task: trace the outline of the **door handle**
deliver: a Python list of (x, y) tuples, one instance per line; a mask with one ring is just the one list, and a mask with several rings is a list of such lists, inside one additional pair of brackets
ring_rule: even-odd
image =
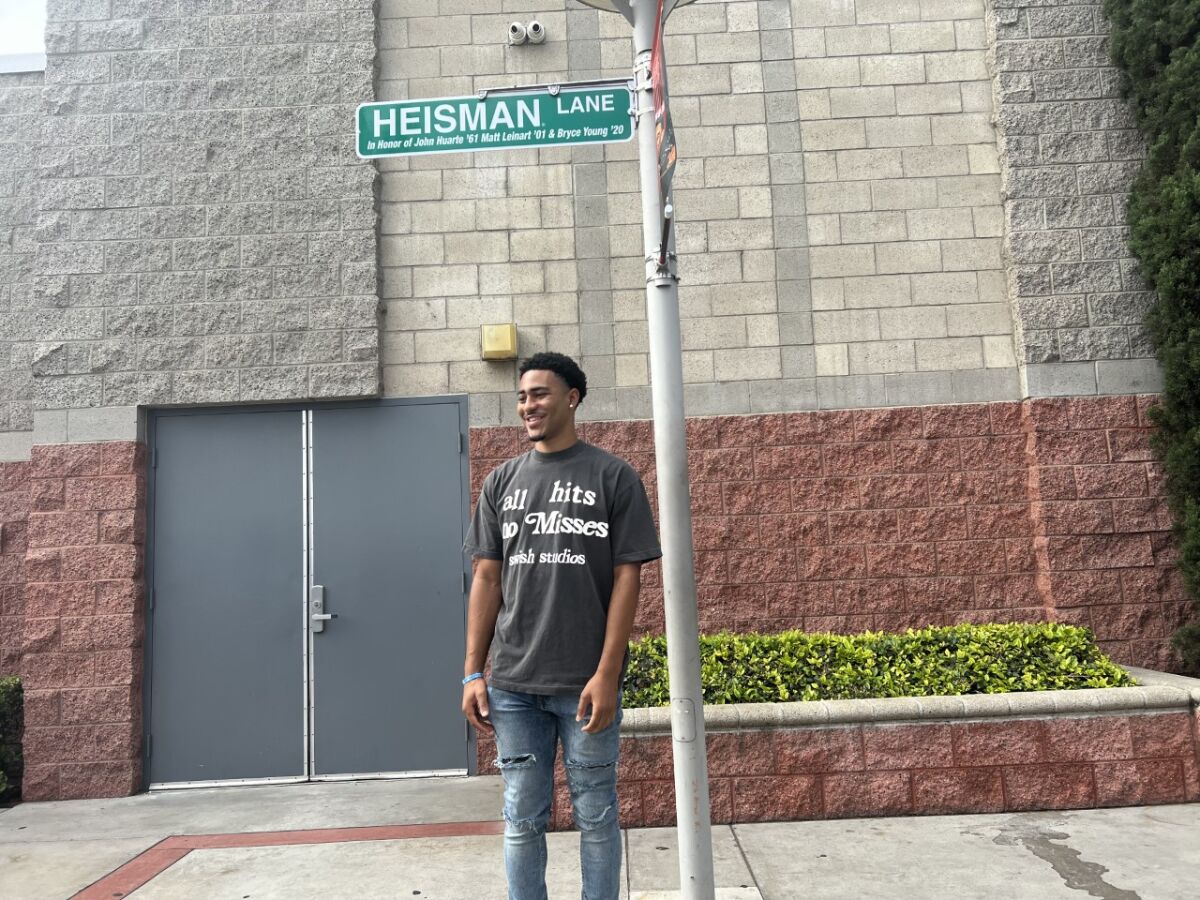
[(324, 585), (313, 585), (310, 589), (310, 630), (314, 633), (323, 633), (326, 622), (338, 618), (337, 614), (324, 613)]

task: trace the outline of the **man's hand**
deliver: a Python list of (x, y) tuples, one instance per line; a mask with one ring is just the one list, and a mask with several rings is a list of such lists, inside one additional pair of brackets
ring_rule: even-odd
[(591, 734), (598, 733), (611, 725), (615, 719), (622, 662), (626, 654), (640, 587), (640, 563), (625, 563), (613, 567), (613, 589), (608, 611), (604, 645), (599, 665), (594, 674), (582, 691), (576, 721), (584, 721), (590, 706), (591, 714), (582, 731)]
[[(497, 618), (502, 601), (501, 584), (501, 561), (476, 557), (473, 561), (473, 575), (468, 602), (466, 653), (464, 661), (464, 675), (485, 671), (489, 645), (493, 638)], [(491, 730), (486, 682), (480, 678), (467, 682), (463, 687), (462, 711), (465, 717), (476, 729)]]
[[(617, 705), (618, 677), (604, 675), (597, 673), (589, 681), (582, 691), (577, 712), (577, 721), (583, 721), (587, 717), (587, 723), (583, 726), (582, 731), (591, 734), (598, 733), (611, 725), (615, 718)], [(590, 706), (591, 712), (590, 718), (586, 716)]]
[(494, 730), (488, 718), (489, 714), (488, 701), (485, 679), (480, 678), (464, 684), (462, 707), (464, 715), (470, 724), (481, 730)]

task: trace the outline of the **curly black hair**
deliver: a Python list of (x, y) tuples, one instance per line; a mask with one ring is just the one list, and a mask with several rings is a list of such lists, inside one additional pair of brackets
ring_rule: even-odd
[(574, 360), (566, 355), (554, 352), (539, 352), (522, 361), (518, 370), (519, 377), (532, 370), (551, 371), (560, 377), (566, 384), (569, 389), (576, 389), (579, 393), (579, 401), (582, 402), (587, 392), (587, 379), (585, 374)]

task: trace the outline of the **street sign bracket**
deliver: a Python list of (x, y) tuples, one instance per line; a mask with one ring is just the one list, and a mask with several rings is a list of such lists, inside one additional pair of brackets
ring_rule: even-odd
[(669, 262), (675, 262), (675, 254), (669, 250), (669, 242), (673, 221), (673, 206), (668, 202), (663, 210), (660, 242), (655, 260), (657, 267), (657, 273), (659, 277), (672, 274)]
[(562, 89), (573, 89), (585, 87), (626, 87), (632, 91), (636, 88), (632, 78), (606, 78), (564, 82), (521, 84), (477, 89), (475, 93), (479, 99), (483, 100), (492, 95), (498, 94), (531, 92), (544, 90), (556, 97)]

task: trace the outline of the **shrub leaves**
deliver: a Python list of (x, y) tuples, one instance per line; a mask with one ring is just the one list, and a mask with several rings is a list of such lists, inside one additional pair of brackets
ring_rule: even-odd
[[(702, 689), (706, 704), (781, 702), (785, 701), (947, 695), (1126, 686), (1134, 684), (1132, 677), (1101, 654), (1089, 629), (1061, 624), (1019, 624), (966, 625), (909, 630), (903, 634), (871, 633), (849, 636), (791, 631), (775, 634), (719, 634), (700, 637)], [(623, 703), (628, 708), (664, 706), (670, 702), (667, 679), (666, 640), (660, 636), (632, 642)]]

